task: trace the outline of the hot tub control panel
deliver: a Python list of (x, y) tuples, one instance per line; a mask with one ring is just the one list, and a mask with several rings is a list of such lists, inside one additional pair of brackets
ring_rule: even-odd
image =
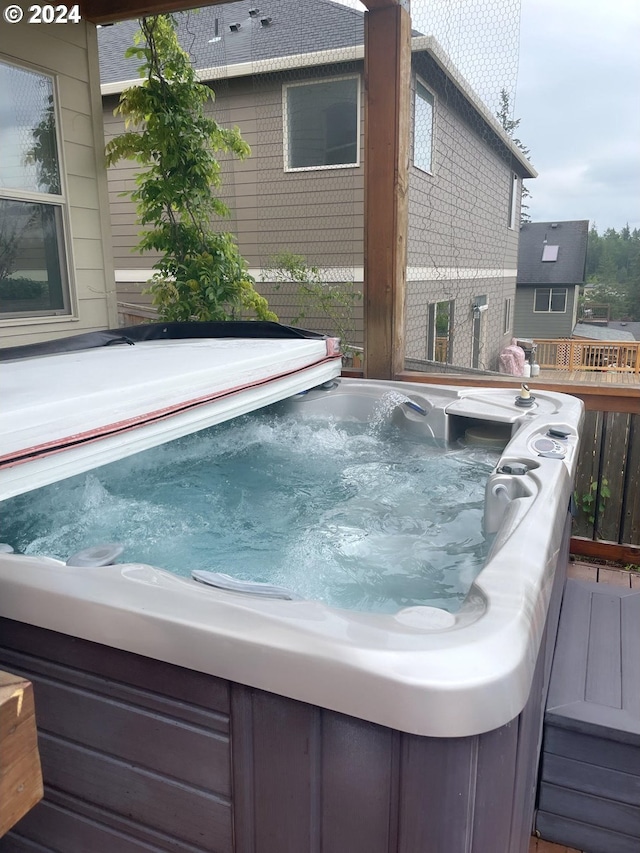
[(568, 439), (571, 434), (570, 432), (560, 428), (550, 428), (546, 434), (547, 435), (534, 437), (530, 445), (532, 450), (540, 456), (548, 458), (562, 459), (567, 455), (568, 449)]
[(562, 459), (566, 454), (566, 446), (564, 446), (557, 441), (546, 436), (534, 439), (532, 446), (535, 452), (544, 457), (553, 458), (558, 458)]

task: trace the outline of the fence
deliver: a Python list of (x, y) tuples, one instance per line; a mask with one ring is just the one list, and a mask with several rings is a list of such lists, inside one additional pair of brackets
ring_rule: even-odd
[(572, 339), (558, 339), (552, 340), (536, 339), (536, 360), (542, 369), (554, 369), (584, 371), (601, 371), (640, 374), (640, 342), (603, 342)]
[(586, 410), (575, 491), (578, 512), (575, 525), (576, 535), (595, 541), (603, 540), (616, 543), (640, 546), (640, 415), (626, 412)]
[(156, 308), (150, 305), (140, 305), (118, 301), (117, 305), (118, 315), (118, 326), (123, 327), (158, 321), (158, 313)]
[(610, 318), (610, 306), (606, 304), (586, 303), (579, 307), (578, 320), (599, 325), (607, 325)]

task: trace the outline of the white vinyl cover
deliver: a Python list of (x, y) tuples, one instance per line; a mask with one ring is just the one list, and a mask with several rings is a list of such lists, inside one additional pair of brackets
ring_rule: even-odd
[(328, 339), (201, 339), (145, 341), (23, 359), (3, 364), (0, 370), (0, 397), (2, 404), (0, 439), (1, 499), (31, 490), (256, 409), (332, 379), (341, 372), (341, 359), (328, 352)]

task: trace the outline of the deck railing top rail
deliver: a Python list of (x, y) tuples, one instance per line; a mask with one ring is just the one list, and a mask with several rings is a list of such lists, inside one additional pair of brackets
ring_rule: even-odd
[(536, 360), (543, 369), (617, 372), (640, 374), (640, 341), (604, 341), (580, 339), (536, 339)]
[(610, 307), (608, 304), (586, 303), (579, 308), (579, 319), (586, 322), (591, 322), (599, 324), (599, 325), (608, 323), (610, 316)]

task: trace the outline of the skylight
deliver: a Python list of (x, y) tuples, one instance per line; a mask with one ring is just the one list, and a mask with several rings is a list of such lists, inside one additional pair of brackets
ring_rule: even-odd
[(543, 248), (542, 258), (542, 262), (553, 262), (557, 261), (558, 255), (559, 245), (544, 245)]

